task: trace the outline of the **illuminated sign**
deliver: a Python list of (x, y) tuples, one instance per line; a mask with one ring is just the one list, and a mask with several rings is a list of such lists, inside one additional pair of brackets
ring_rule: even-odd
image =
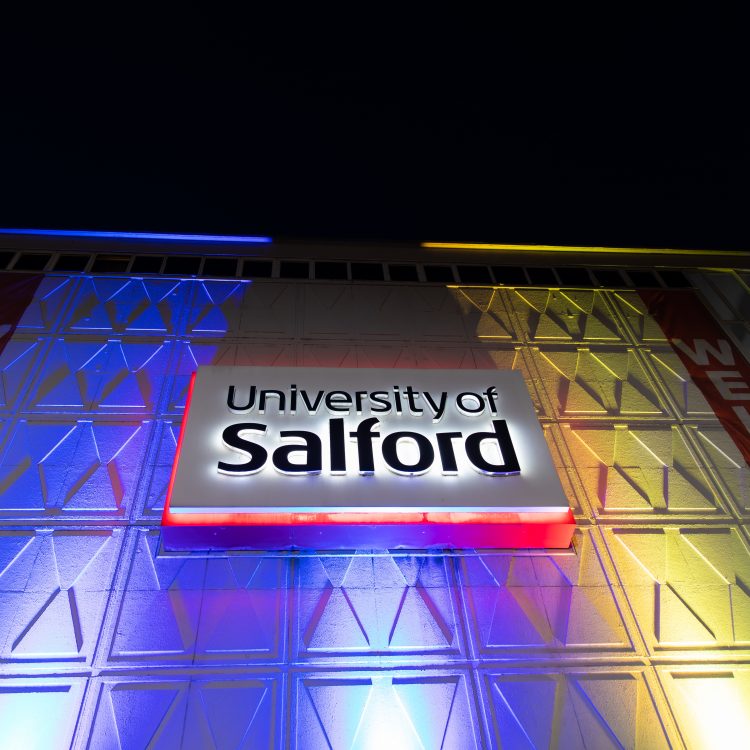
[(497, 371), (227, 367), (201, 367), (192, 382), (163, 519), (167, 546), (337, 547), (346, 546), (568, 546), (573, 529), (572, 516), (522, 377), (517, 371)]

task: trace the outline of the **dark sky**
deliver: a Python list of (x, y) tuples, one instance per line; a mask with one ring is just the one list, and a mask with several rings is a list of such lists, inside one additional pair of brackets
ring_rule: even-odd
[(215, 23), (196, 14), (167, 23), (110, 22), (96, 32), (82, 26), (38, 28), (23, 24), (6, 26), (2, 34), (3, 93), (0, 123), (0, 225), (41, 227), (258, 234), (293, 237), (733, 248), (748, 248), (747, 125), (740, 106), (746, 94), (731, 46), (697, 44), (694, 38), (602, 38), (506, 46), (502, 34), (495, 43), (458, 46), (425, 37), (403, 45), (358, 45), (356, 38), (343, 50), (316, 40), (259, 43), (260, 29), (243, 23)]

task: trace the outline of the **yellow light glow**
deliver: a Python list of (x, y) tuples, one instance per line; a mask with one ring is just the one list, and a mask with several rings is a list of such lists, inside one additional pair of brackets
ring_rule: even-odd
[(690, 727), (689, 735), (685, 738), (691, 747), (700, 748), (735, 748), (746, 747), (750, 731), (750, 697), (747, 693), (747, 682), (743, 683), (731, 675), (705, 675), (676, 676), (675, 683), (685, 700), (684, 707), (686, 711), (681, 723), (683, 731)]
[(513, 244), (438, 242), (423, 242), (419, 245), (424, 248), (464, 250), (493, 251), (502, 250), (528, 252), (583, 253), (612, 254), (663, 255), (715, 255), (739, 257), (746, 257), (746, 252), (742, 251), (656, 248), (593, 247)]

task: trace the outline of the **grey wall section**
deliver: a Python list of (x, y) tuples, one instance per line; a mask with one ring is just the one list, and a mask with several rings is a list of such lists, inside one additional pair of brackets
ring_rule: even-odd
[[(48, 275), (0, 359), (0, 747), (451, 747), (609, 747), (724, 746), (747, 735), (750, 698), (750, 565), (746, 465), (633, 290), (464, 287), (413, 285)], [(362, 550), (345, 553), (168, 553), (161, 549), (159, 523), (190, 375), (198, 364), (515, 369), (524, 375), (578, 525), (573, 548), (562, 551), (472, 551), (449, 555)], [(747, 289), (737, 275), (727, 274), (743, 293), (739, 304), (747, 304)]]

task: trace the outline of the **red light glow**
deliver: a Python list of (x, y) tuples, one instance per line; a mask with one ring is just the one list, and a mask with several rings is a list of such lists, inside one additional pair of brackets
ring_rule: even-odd
[(197, 372), (193, 372), (189, 384), (184, 415), (177, 444), (176, 453), (168, 486), (165, 505), (162, 518), (162, 525), (168, 525), (170, 516), (170, 505), (174, 483), (176, 476), (189, 414), (189, 410), (192, 399)]

